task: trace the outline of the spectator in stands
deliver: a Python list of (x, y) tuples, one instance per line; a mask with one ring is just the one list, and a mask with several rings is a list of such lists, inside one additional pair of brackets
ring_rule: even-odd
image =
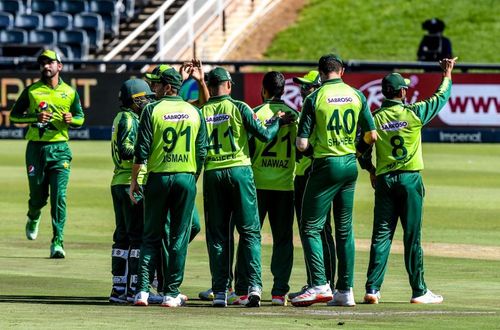
[(30, 124), (25, 138), (29, 140), (26, 152), (26, 163), (30, 194), (26, 228), (26, 235), (29, 240), (33, 240), (37, 237), (41, 214), (41, 210), (47, 203), (50, 187), (51, 207), (51, 215), (53, 235), (50, 251), (50, 258), (65, 258), (65, 252), (63, 248), (63, 232), (66, 219), (66, 189), (69, 178), (72, 155), (67, 142), (69, 138), (68, 127), (79, 127), (83, 125), (84, 117), (78, 93), (70, 86), (63, 82), (59, 75), (63, 67), (59, 54), (52, 50), (44, 50), (37, 60), (40, 66), (41, 79), (25, 88), (14, 105), (10, 114), (10, 122)]
[(428, 32), (428, 34), (424, 35), (418, 49), (417, 55), (418, 61), (428, 61), (435, 62), (447, 58), (452, 58), (452, 48), (450, 40), (442, 35), (445, 28), (445, 23), (441, 20), (437, 18), (433, 18), (427, 20), (422, 23), (422, 28)]

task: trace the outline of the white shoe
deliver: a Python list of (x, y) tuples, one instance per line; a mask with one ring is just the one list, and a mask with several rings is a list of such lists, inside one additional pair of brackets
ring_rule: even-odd
[(134, 301), (134, 305), (137, 306), (148, 306), (148, 301), (149, 293), (144, 291), (140, 291), (139, 293), (135, 295)]
[(248, 301), (245, 306), (248, 307), (260, 307), (260, 305), (262, 290), (260, 287), (255, 286), (253, 287), (249, 287), (248, 292)]
[(428, 291), (423, 295), (418, 297), (412, 297), (410, 301), (413, 304), (438, 304), (443, 302), (444, 298), (440, 295), (433, 294), (430, 290), (426, 290)]
[(205, 291), (200, 292), (199, 295), (198, 295), (201, 300), (208, 301), (212, 301), (214, 298), (214, 294), (211, 288)]
[(166, 296), (165, 295), (161, 304), (162, 307), (177, 307), (184, 306), (187, 299), (184, 298), (188, 298), (184, 295), (179, 293), (176, 297)]
[(349, 290), (336, 290), (333, 295), (333, 299), (326, 304), (329, 306), (335, 306), (352, 307), (356, 305), (354, 298), (353, 291), (351, 287)]
[(292, 305), (298, 307), (306, 307), (316, 303), (325, 302), (330, 301), (333, 297), (333, 295), (329, 284), (319, 286), (309, 287), (301, 294), (292, 299), (291, 302)]
[(304, 293), (305, 293), (305, 292), (308, 288), (308, 286), (306, 285), (304, 286), (303, 286), (301, 290), (296, 292), (289, 293), (288, 295), (288, 299), (291, 300), (300, 295)]
[(226, 307), (227, 305), (227, 296), (226, 292), (221, 292), (214, 294), (214, 297), (212, 301), (212, 306), (215, 307)]
[(373, 292), (367, 292), (364, 297), (364, 303), (367, 304), (378, 304), (381, 297), (380, 291), (376, 290), (370, 290)]

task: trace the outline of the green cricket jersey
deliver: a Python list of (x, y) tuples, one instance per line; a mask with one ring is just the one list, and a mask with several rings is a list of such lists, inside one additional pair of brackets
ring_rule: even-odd
[(380, 108), (374, 112), (374, 116), (377, 132), (379, 136), (376, 142), (376, 175), (398, 170), (407, 171), (418, 171), (424, 168), (421, 145), (421, 131), (422, 127), (432, 120), (446, 104), (450, 96), (452, 84), (450, 78), (444, 78), (438, 89), (433, 96), (428, 99), (409, 105), (404, 105), (402, 102), (393, 100), (384, 100)]
[(309, 95), (305, 100), (299, 125), (298, 136), (302, 138), (309, 138), (310, 143), (314, 149), (314, 158), (322, 158), (330, 156), (340, 156), (356, 153), (355, 145), (356, 129), (359, 123), (363, 132), (369, 131), (375, 129), (374, 123), (364, 95), (359, 91), (344, 83), (341, 78), (325, 81), (321, 87)]
[[(69, 126), (76, 127), (82, 126), (84, 121), (84, 114), (80, 102), (78, 93), (70, 86), (60, 79), (58, 84), (54, 89), (40, 80), (25, 88), (14, 105), (10, 114), (10, 120), (14, 123), (25, 123), (30, 124), (25, 138), (32, 141), (55, 142), (66, 141), (69, 139), (68, 130)], [(44, 124), (38, 123), (37, 114), (43, 111), (47, 111), (52, 113), (52, 117), (49, 122)], [(70, 125), (66, 124), (63, 119), (63, 113), (71, 112), (73, 117)]]
[(255, 141), (255, 149), (252, 156), (252, 168), (257, 189), (287, 191), (293, 191), (294, 187), (293, 183), (295, 164), (295, 157), (296, 149), (294, 144), (297, 134), (297, 129), (298, 125), (296, 120), (299, 115), (297, 111), (289, 107), (282, 100), (266, 100), (264, 104), (254, 109), (254, 111), (259, 121), (265, 125), (270, 124), (274, 115), (279, 111), (290, 113), (294, 116), (295, 121), (288, 125), (281, 127), (277, 135), (269, 142)]
[(232, 99), (229, 95), (211, 97), (207, 103), (202, 108), (202, 112), (206, 121), (208, 138), (208, 152), (205, 165), (205, 170), (222, 169), (237, 166), (247, 166), (251, 165), (249, 149), (249, 138), (253, 135), (260, 140), (269, 141), (275, 137), (279, 128), (279, 121), (275, 120), (266, 128), (261, 123), (248, 105), (243, 102)]
[[(111, 185), (126, 185), (130, 184), (131, 180), (134, 150), (134, 144), (136, 140), (139, 121), (138, 115), (128, 108), (122, 107), (121, 110), (114, 119), (112, 129), (111, 148), (113, 161), (115, 166), (114, 170), (114, 174)], [(138, 183), (142, 184), (146, 170), (146, 166), (142, 166), (138, 176)]]
[(140, 119), (139, 130), (134, 152), (136, 164), (143, 164), (147, 161), (147, 172), (162, 173), (178, 173), (183, 172), (200, 174), (206, 154), (206, 125), (199, 109), (184, 101), (178, 96), (166, 96), (161, 99), (146, 106), (143, 111)]

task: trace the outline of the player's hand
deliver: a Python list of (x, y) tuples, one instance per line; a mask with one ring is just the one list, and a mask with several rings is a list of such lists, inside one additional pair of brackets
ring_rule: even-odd
[(137, 204), (142, 196), (142, 191), (140, 186), (137, 181), (138, 180), (132, 180), (130, 185), (129, 192), (129, 196), (131, 200), (134, 204)]
[(73, 117), (71, 112), (68, 112), (63, 114), (63, 121), (67, 124), (71, 124), (72, 119)]
[(451, 73), (458, 57), (454, 57), (456, 58), (450, 59), (446, 58), (439, 61), (439, 63), (443, 71), (443, 76), (446, 77), (451, 78)]
[(280, 127), (281, 126), (287, 125), (294, 122), (295, 120), (295, 116), (290, 112), (286, 113), (281, 111), (278, 111), (275, 115), (275, 117), (279, 118), (280, 123)]
[(180, 73), (183, 81), (187, 80), (190, 76), (193, 68), (193, 65), (191, 61), (185, 61), (181, 66), (179, 70)]
[(43, 111), (39, 113), (38, 112), (37, 118), (38, 122), (43, 123), (47, 123), (52, 117), (52, 113), (47, 111)]
[(203, 82), (204, 80), (204, 72), (201, 61), (197, 59), (193, 59), (191, 63), (192, 63), (192, 67), (191, 76), (192, 78), (199, 82)]

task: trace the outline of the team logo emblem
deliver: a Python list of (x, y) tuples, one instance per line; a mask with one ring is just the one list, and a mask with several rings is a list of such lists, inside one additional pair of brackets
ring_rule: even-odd
[(63, 164), (63, 167), (66, 169), (70, 168), (69, 167), (69, 163), (65, 161)]
[(68, 94), (66, 92), (62, 92), (60, 95), (62, 99), (63, 98), (64, 99), (68, 97)]
[(48, 103), (44, 101), (41, 101), (39, 104), (39, 110), (42, 111), (46, 111), (48, 108)]

